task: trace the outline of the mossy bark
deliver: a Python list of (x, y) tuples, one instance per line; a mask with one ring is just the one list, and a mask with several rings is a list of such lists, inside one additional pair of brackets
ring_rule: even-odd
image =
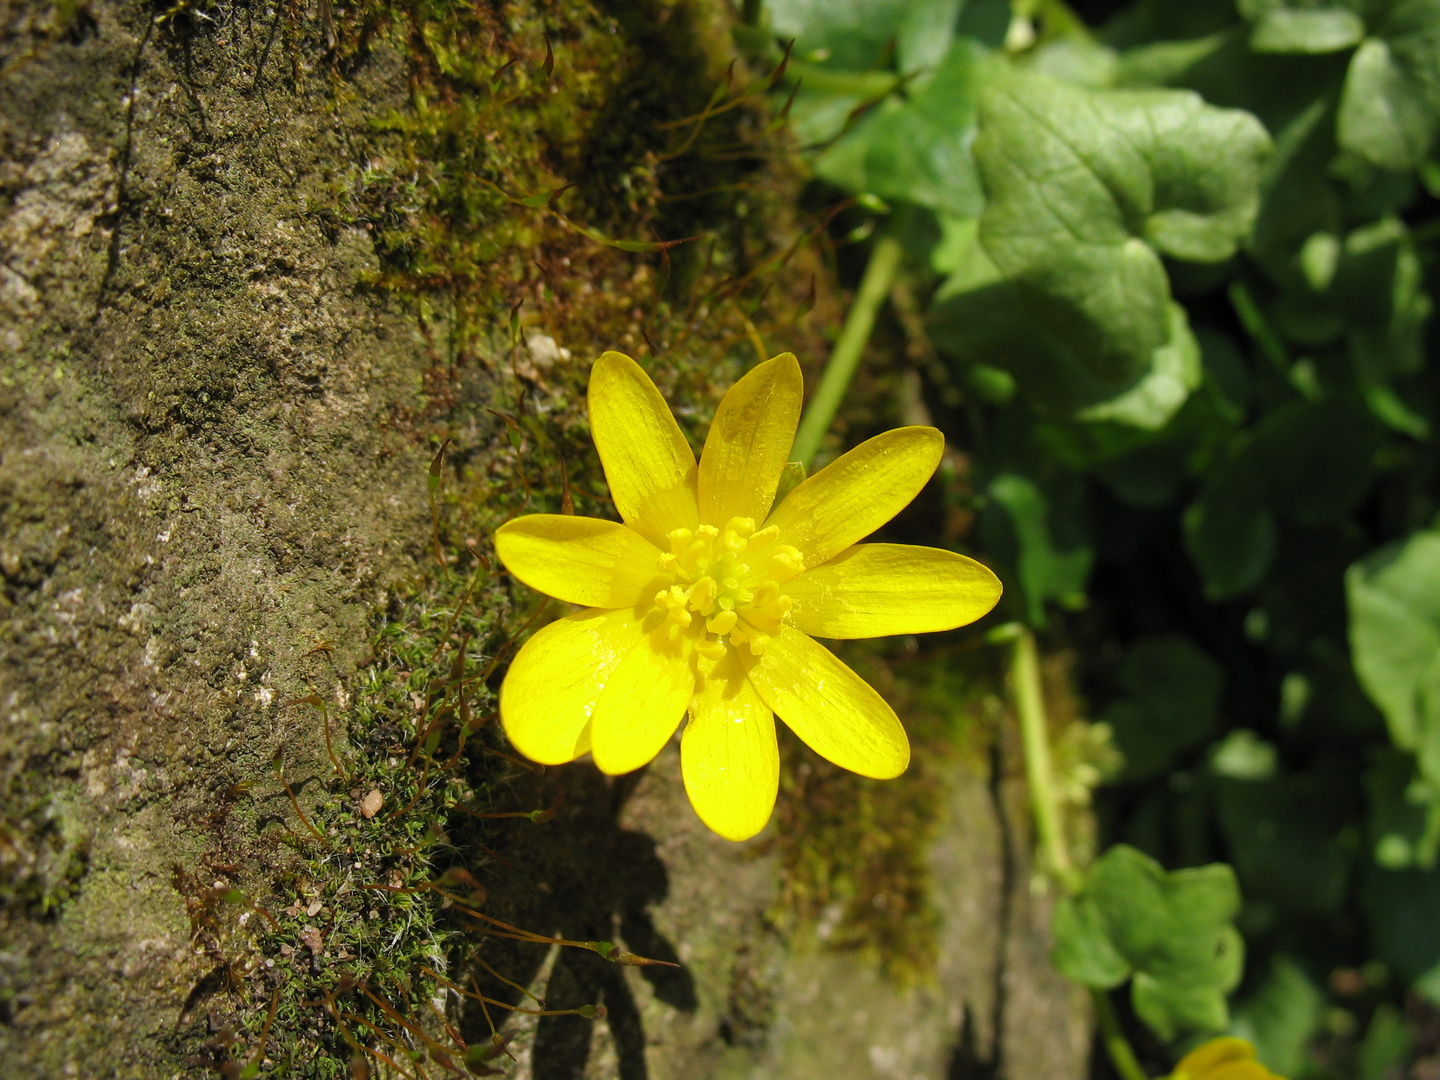
[[(226, 986), (231, 973), (197, 942), (195, 889), (240, 884), (263, 900), (267, 869), (228, 861), (290, 812), (277, 761), (312, 808), (332, 766), (309, 695), (330, 704), (341, 742), (358, 670), (372, 663), (373, 627), (395, 587), (413, 590), (433, 552), (425, 471), (442, 433), (464, 442), (463, 474), (476, 490), (519, 467), (500, 418), (529, 379), (581, 484), (599, 485), (593, 461), (583, 462), (583, 367), (599, 346), (641, 348), (646, 314), (628, 288), (654, 298), (655, 261), (621, 256), (534, 214), (516, 224), (503, 197), (479, 207), (471, 189), (430, 184), (454, 197), (446, 219), (393, 166), (447, 145), (445, 132), (405, 130), (388, 166), (371, 158), (375, 131), (416, 115), (422, 65), (404, 43), (444, 18), (366, 7), (95, 2), (11, 5), (0, 28), (0, 249), (0, 769), (0, 1056), (7, 1077), (164, 1076), (207, 1071), (237, 1009), (265, 1014), (266, 992)], [(551, 876), (583, 889), (589, 870), (618, 879), (593, 932), (671, 944), (688, 967), (680, 983), (617, 973), (609, 1025), (585, 1021), (524, 1058), (534, 1076), (636, 1076), (905, 1075), (950, 1061), (951, 1076), (1079, 1074), (1085, 1046), (1083, 1005), (1044, 966), (1044, 918), (1033, 917), (1022, 835), (1002, 842), (997, 800), (983, 761), (947, 780), (930, 860), (945, 913), (938, 981), (929, 990), (888, 991), (871, 958), (806, 951), (770, 929), (778, 861), (717, 841), (690, 819), (669, 753), (642, 777), (613, 786), (578, 764), (566, 772), (575, 794), (549, 833), (505, 841), (530, 860), (518, 879), (492, 885), (499, 906), (557, 919)], [(542, 98), (517, 99), (512, 119), (555, 141), (546, 160), (581, 168), (591, 224), (617, 235), (657, 213), (655, 131), (635, 129), (637, 108), (684, 113), (725, 68), (715, 43), (726, 14), (716, 6), (599, 9), (559, 4), (494, 16), (493, 55), (525, 18), (542, 22), (588, 109), (584, 136), (565, 146)], [(702, 420), (727, 376), (681, 349), (658, 376)], [(506, 312), (517, 297), (556, 298), (542, 325), (575, 352), (543, 345), (507, 357)], [(664, 101), (635, 56), (673, 67), (693, 56), (683, 89)], [(702, 198), (669, 223), (741, 235)], [(541, 186), (544, 174), (519, 150), (487, 180)], [(217, 827), (214, 807), (248, 790), (247, 810)], [(296, 1075), (340, 1075), (344, 1062), (294, 1064)], [(693, 256), (675, 253), (676, 279), (705, 272)], [(489, 592), (497, 640), (509, 609)], [(531, 66), (546, 45), (537, 30), (524, 43)], [(627, 1020), (613, 1005), (623, 984), (634, 1008)], [(1042, 1031), (1018, 1029), (1018, 1016), (1046, 1017)], [(952, 1055), (967, 1015), (970, 1049)]]

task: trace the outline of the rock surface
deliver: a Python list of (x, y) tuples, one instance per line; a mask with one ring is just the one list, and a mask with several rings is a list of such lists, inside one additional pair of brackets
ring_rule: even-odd
[[(644, 839), (638, 854), (615, 856), (620, 875), (650, 876), (644, 936), (630, 941), (623, 913), (614, 922), (626, 947), (656, 955), (656, 938), (684, 965), (683, 984), (644, 968), (623, 968), (626, 1003), (617, 1011), (614, 991), (599, 994), (622, 1023), (597, 1022), (583, 1047), (533, 1060), (536, 1023), (516, 1024), (517, 1080), (573, 1076), (593, 1080), (810, 1078), (837, 1080), (978, 1080), (988, 1077), (1028, 1080), (1086, 1075), (1090, 1040), (1088, 1001), (1083, 991), (1056, 974), (1048, 961), (1049, 900), (1033, 891), (1020, 785), (1008, 779), (995, 786), (979, 767), (957, 767), (946, 780), (945, 812), (929, 852), (935, 903), (941, 911), (934, 980), (909, 988), (896, 987), (867, 956), (827, 949), (825, 922), (799, 940), (782, 940), (766, 918), (777, 892), (778, 862), (763, 851), (769, 832), (745, 844), (730, 844), (706, 830), (688, 806), (679, 776), (679, 751), (672, 743), (625, 797), (617, 819), (621, 835)], [(531, 988), (555, 1001), (554, 956), (536, 974)]]

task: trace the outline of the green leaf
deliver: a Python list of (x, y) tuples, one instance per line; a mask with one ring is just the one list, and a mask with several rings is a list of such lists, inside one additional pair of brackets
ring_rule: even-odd
[(1095, 904), (1078, 902), (1063, 896), (1057, 902), (1053, 917), (1052, 932), (1055, 943), (1052, 958), (1057, 969), (1071, 979), (1085, 985), (1102, 989), (1109, 989), (1121, 985), (1132, 973), (1131, 965), (1117, 950), (1108, 936), (1104, 915)]
[(1382, 168), (1399, 171), (1415, 168), (1425, 161), (1440, 119), (1440, 0), (1395, 0), (1352, 58), (1340, 103), (1337, 132), (1340, 145)]
[(1232, 859), (1249, 896), (1274, 900), (1289, 910), (1323, 914), (1335, 912), (1342, 901), (1348, 877), (1349, 860), (1335, 836), (1341, 822), (1334, 821), (1333, 806), (1314, 796), (1304, 797), (1294, 792), (1288, 778), (1278, 775), (1263, 779), (1218, 778), (1216, 786), (1218, 816)]
[[(1193, 982), (1175, 980), (1161, 981), (1142, 972), (1137, 974), (1132, 985), (1132, 1003), (1137, 1015), (1163, 1039), (1169, 1041), (1188, 1031), (1219, 1032), (1228, 1027), (1229, 1015), (1225, 992), (1219, 992), (1210, 980)], [(1238, 932), (1231, 928), (1218, 947), (1224, 955), (1241, 958), (1234, 966), (1234, 976), (1231, 986), (1238, 984), (1243, 962), (1243, 941)]]
[(976, 103), (985, 64), (980, 49), (966, 39), (956, 42), (926, 85), (906, 102), (892, 96), (870, 111), (814, 163), (818, 176), (849, 191), (905, 201), (957, 215), (976, 215), (984, 204), (979, 179), (969, 149), (974, 136)]
[(1381, 1080), (1400, 1073), (1413, 1047), (1408, 1027), (1402, 1014), (1391, 1003), (1383, 1002), (1376, 1008), (1357, 1053), (1357, 1080)]
[(1054, 960), (1061, 973), (1083, 984), (1105, 989), (1119, 984), (1125, 973), (1133, 973), (1132, 998), (1137, 1014), (1166, 1041), (1185, 1031), (1221, 1031), (1229, 1021), (1225, 995), (1238, 983), (1243, 963), (1243, 943), (1231, 923), (1240, 906), (1239, 891), (1230, 867), (1219, 864), (1167, 873), (1157, 862), (1132, 847), (1116, 844), (1092, 866), (1079, 895), (1058, 905), (1053, 929), (1056, 942)]
[(866, 71), (882, 66), (913, 0), (766, 0), (765, 9), (773, 36), (795, 40), (793, 55), (797, 60), (849, 71)]
[(1107, 708), (1102, 718), (1112, 727), (1117, 744), (1125, 758), (1124, 779), (1131, 781), (1153, 777), (1167, 771), (1179, 755), (1205, 744), (1218, 726), (1220, 697), (1223, 687), (1223, 671), (1217, 663), (1181, 635), (1170, 635), (1142, 639), (1131, 648), (1122, 664), (1119, 678), (1127, 696)]
[(1292, 402), (1273, 411), (1251, 431), (1238, 436), (1226, 459), (1211, 469), (1196, 501), (1188, 509), (1184, 519), (1186, 546), (1203, 575), (1207, 597), (1217, 600), (1240, 595), (1257, 585), (1269, 570), (1277, 542), (1276, 512), (1304, 526), (1336, 521), (1351, 511), (1365, 494), (1373, 477), (1381, 433), (1366, 411), (1351, 403), (1324, 399), (1318, 402)]
[(1360, 900), (1369, 928), (1370, 947), (1374, 956), (1388, 965), (1407, 983), (1426, 975), (1440, 960), (1440, 872), (1415, 870), (1397, 871), (1372, 868), (1362, 887)]
[(1384, 715), (1395, 746), (1415, 753), (1423, 777), (1440, 780), (1440, 702), (1431, 689), (1440, 666), (1440, 532), (1418, 532), (1402, 543), (1388, 545), (1351, 566), (1345, 575), (1350, 617), (1349, 634), (1354, 665), (1362, 686)]
[(1283, 1076), (1295, 1076), (1304, 1073), (1308, 1063), (1307, 1052), (1310, 1040), (1319, 1030), (1324, 1018), (1325, 997), (1294, 960), (1282, 954), (1275, 957), (1264, 982), (1238, 1006), (1230, 1033), (1248, 1040), (1255, 1046), (1257, 1059), (1273, 1071)]
[(1170, 340), (1152, 352), (1152, 369), (1131, 389), (1108, 401), (1098, 403), (1080, 411), (1076, 416), (1083, 421), (1110, 421), (1146, 431), (1158, 431), (1172, 419), (1192, 392), (1200, 385), (1202, 374), (1199, 346), (1191, 332), (1184, 307), (1172, 302), (1169, 306)]
[(994, 480), (989, 487), (989, 495), (994, 504), (1004, 510), (1012, 531), (1011, 544), (997, 543), (991, 547), (1017, 549), (1013, 562), (1030, 624), (1037, 627), (1046, 626), (1045, 601), (1053, 598), (1071, 607), (1083, 603), (1085, 587), (1093, 560), (1093, 551), (1086, 545), (1059, 546), (1054, 539), (1050, 500), (1033, 481), (1015, 474), (1004, 474)]
[(1257, 585), (1271, 566), (1278, 540), (1276, 521), (1264, 502), (1265, 484), (1243, 455), (1236, 454), (1210, 471), (1196, 501), (1187, 509), (1183, 521), (1186, 548), (1201, 572), (1206, 596), (1213, 601), (1244, 594)]
[(1259, 53), (1282, 53), (1323, 54), (1353, 47), (1361, 42), (1365, 34), (1364, 22), (1355, 12), (1339, 6), (1301, 8), (1278, 8), (1265, 13), (1254, 23), (1250, 37), (1250, 47)]
[(1228, 258), (1248, 232), (1258, 207), (1260, 175), (1271, 145), (1262, 127), (1250, 114), (1206, 106), (1197, 95), (1179, 91), (1089, 91), (1032, 73), (1016, 72), (991, 80), (980, 99), (980, 129), (973, 149), (988, 197), (972, 258), (943, 285), (935, 300), (933, 336), (938, 346), (963, 359), (1006, 367), (1016, 375), (1026, 396), (1045, 408), (1067, 412), (1113, 399), (1138, 383), (1158, 367), (1156, 353), (1175, 338), (1169, 286), (1160, 255), (1208, 263)]
[(846, 95), (806, 91), (802, 82), (802, 89), (795, 97), (790, 113), (790, 127), (798, 143), (803, 147), (824, 144), (842, 134), (854, 113), (866, 103), (866, 97), (856, 94)]
[(918, 90), (926, 86), (950, 50), (959, 16), (965, 0), (910, 0), (901, 18), (896, 35), (896, 66), (900, 72), (913, 78), (912, 85)]
[(1352, 510), (1363, 496), (1373, 476), (1375, 454), (1380, 442), (1379, 431), (1366, 412), (1354, 404), (1330, 400), (1313, 403), (1296, 402), (1276, 410), (1256, 427), (1255, 437), (1244, 455), (1249, 466), (1265, 478), (1268, 505), (1301, 524), (1312, 525), (1337, 520)]
[(1377, 865), (1390, 870), (1408, 869), (1415, 865), (1416, 851), (1421, 845), (1426, 826), (1425, 808), (1406, 797), (1416, 778), (1415, 762), (1410, 755), (1391, 749), (1379, 755), (1374, 765), (1366, 771), (1363, 778), (1369, 809), (1367, 821), (1367, 837), (1371, 854)]

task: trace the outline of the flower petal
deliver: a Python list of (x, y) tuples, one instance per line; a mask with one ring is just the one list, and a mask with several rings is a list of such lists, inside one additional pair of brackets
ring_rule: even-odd
[(598, 608), (632, 607), (660, 589), (658, 566), (660, 550), (627, 526), (606, 520), (570, 515), (535, 514), (517, 518), (499, 527), (495, 537), (496, 554), (514, 576), (535, 590), (571, 603)]
[[(1183, 1057), (1177, 1065), (1173, 1075), (1183, 1075), (1202, 1080), (1211, 1077), (1231, 1077), (1232, 1071), (1247, 1065), (1257, 1065), (1254, 1046), (1246, 1040), (1235, 1037), (1222, 1036), (1208, 1040)], [(1245, 1080), (1249, 1080), (1249, 1074), (1245, 1073)], [(1263, 1071), (1256, 1076), (1266, 1075)], [(1236, 1076), (1243, 1075), (1237, 1071)]]
[(878, 693), (829, 651), (802, 632), (786, 626), (773, 638), (761, 657), (749, 667), (749, 677), (764, 702), (814, 751), (839, 766), (868, 777), (887, 780), (903, 773), (911, 759), (908, 738), (896, 714)]
[(785, 352), (755, 367), (732, 386), (719, 405), (701, 456), (698, 477), (699, 519), (722, 529), (731, 517), (741, 516), (762, 522), (770, 511), (781, 474), (789, 458), (801, 409), (804, 382), (795, 355)]
[(766, 524), (778, 527), (781, 541), (800, 550), (808, 568), (826, 561), (886, 523), (914, 499), (939, 465), (945, 440), (936, 428), (912, 426), (894, 429), (870, 439), (845, 454), (797, 486), (772, 513)]
[(802, 573), (785, 585), (786, 594), (795, 602), (791, 623), (802, 632), (822, 638), (843, 639), (943, 631), (970, 623), (988, 613), (998, 601), (1003, 587), (995, 574), (981, 563), (957, 553), (929, 547), (889, 544), (866, 544), (850, 547), (829, 561)]
[(602, 772), (612, 775), (630, 772), (648, 763), (656, 756), (676, 730), (690, 702), (696, 678), (684, 651), (666, 641), (657, 646), (651, 637), (646, 637), (622, 660), (609, 679), (595, 707), (591, 734), (594, 762)]
[(588, 727), (598, 699), (618, 666), (644, 639), (642, 627), (629, 610), (603, 611), (593, 609), (572, 614), (547, 625), (530, 638), (512, 663), (500, 690), (500, 714), (508, 739), (525, 756), (543, 764), (558, 765), (572, 760), (589, 749)]
[(694, 455), (661, 394), (644, 370), (628, 356), (614, 351), (604, 353), (593, 366), (589, 382), (588, 405), (591, 430), (615, 505), (623, 520), (645, 538), (664, 548), (666, 535), (675, 528), (693, 528), (699, 523), (696, 501), (697, 468)]
[(681, 742), (682, 773), (689, 798), (699, 817), (709, 828), (729, 840), (746, 840), (761, 831), (770, 818), (779, 788), (779, 759), (773, 715), (750, 683), (733, 650), (699, 688)]

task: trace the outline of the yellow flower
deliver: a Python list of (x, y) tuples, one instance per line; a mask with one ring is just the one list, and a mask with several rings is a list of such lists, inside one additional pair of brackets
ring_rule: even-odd
[(689, 713), (681, 745), (682, 773), (689, 797), (700, 818), (720, 835), (739, 841), (760, 832), (774, 808), (779, 770), (774, 714), (816, 752), (845, 768), (873, 778), (895, 778), (909, 765), (909, 745), (903, 726), (880, 695), (810, 635), (838, 639), (947, 630), (977, 620), (995, 605), (1002, 589), (993, 572), (969, 558), (936, 548), (857, 543), (905, 507), (933, 474), (944, 443), (934, 428), (908, 426), (872, 438), (795, 487), (777, 507), (772, 505), (792, 444), (802, 402), (802, 378), (796, 358), (787, 353), (761, 364), (736, 383), (719, 406), (698, 464), (658, 389), (632, 358), (607, 351), (592, 367), (588, 399), (591, 430), (622, 523), (577, 516), (539, 514), (520, 517), (497, 530), (496, 552), (514, 577), (543, 593), (586, 608), (542, 628), (520, 650), (501, 687), (500, 710), (506, 733), (521, 753), (543, 764), (562, 764), (589, 752), (602, 772), (614, 775), (637, 769), (654, 759)]
[(1205, 1042), (1181, 1059), (1167, 1080), (1284, 1080), (1255, 1059), (1255, 1049), (1248, 1040), (1232, 1037), (1219, 1037)]

